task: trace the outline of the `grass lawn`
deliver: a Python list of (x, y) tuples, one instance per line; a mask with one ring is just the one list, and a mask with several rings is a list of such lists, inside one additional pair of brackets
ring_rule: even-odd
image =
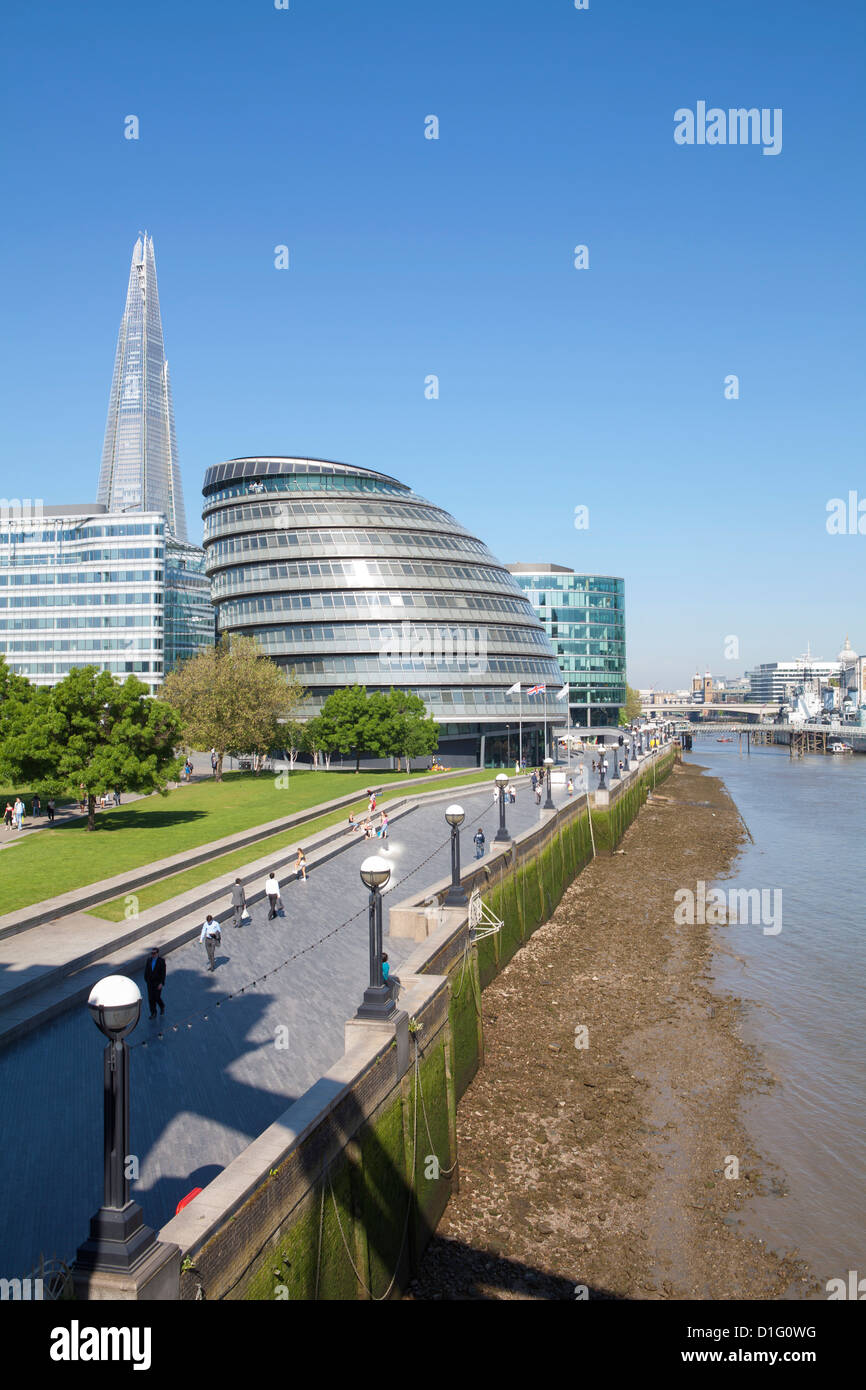
[[(400, 781), (417, 790), (442, 783), (435, 773), (415, 772), (411, 774), (298, 771), (291, 774), (289, 788), (276, 788), (274, 776), (228, 773), (221, 784), (210, 781), (181, 786), (164, 797), (149, 797), (97, 815), (95, 832), (87, 832), (85, 820), (45, 829), (0, 851), (0, 913), (6, 913), (273, 820), (358, 790), (362, 798), (365, 788)], [(299, 840), (303, 835), (347, 818), (348, 808), (190, 870), (138, 891), (141, 910), (269, 851)], [(101, 908), (98, 915), (118, 921), (124, 916), (122, 899)], [(489, 770), (468, 770), (462, 782), (489, 781), (495, 775)], [(365, 798), (352, 807), (356, 814), (367, 807)], [(404, 794), (402, 788), (390, 793), (391, 797)]]

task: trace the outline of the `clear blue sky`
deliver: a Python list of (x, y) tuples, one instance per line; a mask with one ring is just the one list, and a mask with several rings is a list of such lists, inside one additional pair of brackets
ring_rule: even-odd
[[(21, 7), (4, 19), (2, 260), (4, 289), (2, 493), (71, 502), (95, 497), (114, 351), (133, 245), (139, 229), (153, 233), (188, 517), (197, 539), (202, 471), (215, 461), (260, 451), (340, 459), (392, 472), (472, 527), (504, 562), (545, 560), (626, 578), (630, 681), (685, 684), (696, 665), (732, 675), (761, 660), (837, 653), (846, 632), (866, 651), (865, 535), (828, 536), (826, 503), (855, 489), (864, 500), (864, 2), (795, 0), (594, 0), (581, 12), (568, 0), (293, 0), (287, 12), (267, 0), (156, 0), (95, 4)], [(772, 158), (755, 146), (676, 146), (673, 112), (697, 104), (783, 109), (783, 152)], [(572, 268), (576, 243), (590, 246), (589, 270)], [(274, 269), (274, 246), (290, 246), (291, 269)], [(122, 138), (126, 115), (140, 117), (140, 140)], [(724, 377), (739, 375), (740, 400), (724, 399)], [(574, 529), (574, 507), (590, 507), (589, 530)], [(439, 117), (440, 140), (424, 139), (424, 117)], [(424, 399), (426, 375), (440, 377), (440, 399)], [(727, 635), (739, 637), (740, 659), (723, 659)]]

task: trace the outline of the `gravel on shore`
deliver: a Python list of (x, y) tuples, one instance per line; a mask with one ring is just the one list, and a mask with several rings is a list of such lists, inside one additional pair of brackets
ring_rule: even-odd
[(770, 1299), (815, 1297), (818, 1283), (795, 1251), (775, 1252), (749, 1234), (746, 1208), (751, 1192), (773, 1191), (784, 1197), (784, 1182), (754, 1151), (739, 1119), (742, 1095), (773, 1084), (756, 1053), (742, 1041), (738, 1028), (739, 1000), (713, 993), (711, 927), (674, 924), (674, 892), (726, 873), (746, 832), (723, 783), (694, 764), (679, 764), (638, 816), (616, 852), (595, 859), (567, 891), (555, 913), (484, 992), (485, 1063), (458, 1106), (460, 1181), (406, 1297), (410, 1299)]

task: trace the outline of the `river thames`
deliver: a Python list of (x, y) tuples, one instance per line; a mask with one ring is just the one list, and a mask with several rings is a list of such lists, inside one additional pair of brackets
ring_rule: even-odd
[(863, 891), (866, 857), (866, 757), (813, 755), (793, 760), (786, 748), (759, 748), (746, 755), (732, 745), (701, 738), (685, 758), (722, 778), (752, 836), (719, 888), (771, 890), (764, 900), (781, 904), (781, 928), (743, 922), (714, 928), (718, 946), (713, 967), (718, 986), (743, 1000), (742, 1037), (757, 1048), (776, 1085), (744, 1099), (743, 1116), (757, 1148), (766, 1161), (767, 1195), (755, 1198), (744, 1214), (748, 1225), (774, 1249), (798, 1249), (822, 1283), (855, 1270), (866, 1275), (866, 1133), (864, 1129), (864, 1040), (866, 1036)]

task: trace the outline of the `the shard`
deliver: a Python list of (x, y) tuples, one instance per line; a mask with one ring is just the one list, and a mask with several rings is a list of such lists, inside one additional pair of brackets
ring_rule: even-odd
[(165, 357), (152, 236), (145, 234), (136, 241), (133, 253), (125, 307), (118, 338), (97, 500), (111, 511), (159, 511), (165, 514), (168, 532), (179, 541), (188, 540), (179, 466), (168, 364)]

